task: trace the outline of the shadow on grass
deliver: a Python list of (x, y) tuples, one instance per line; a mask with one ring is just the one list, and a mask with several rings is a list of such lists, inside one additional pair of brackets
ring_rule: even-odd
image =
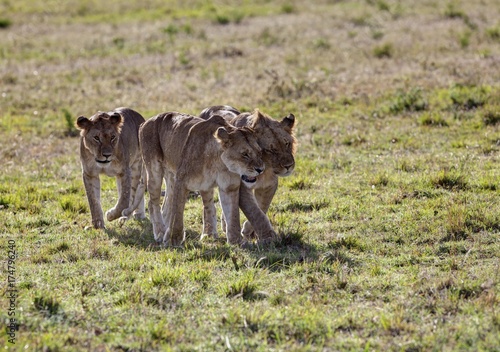
[[(297, 263), (310, 262), (318, 260), (320, 255), (317, 247), (304, 241), (304, 234), (299, 231), (288, 231), (279, 233), (279, 238), (274, 243), (262, 245), (252, 243), (242, 248), (229, 245), (223, 235), (216, 239), (210, 238), (200, 240), (201, 233), (190, 229), (186, 229), (186, 239), (182, 248), (166, 248), (158, 244), (154, 239), (152, 225), (149, 220), (130, 220), (121, 227), (116, 226), (105, 230), (109, 237), (117, 240), (123, 245), (151, 251), (174, 250), (184, 252), (188, 261), (202, 260), (207, 261), (232, 261), (236, 270), (243, 266), (247, 267), (264, 268), (274, 271), (285, 270)], [(240, 263), (242, 256), (249, 257), (244, 264)]]
[(105, 232), (110, 238), (115, 239), (125, 246), (134, 247), (154, 251), (162, 250), (162, 248), (154, 239), (152, 224), (148, 219), (141, 220), (137, 220), (129, 220), (121, 227), (117, 226), (110, 228), (106, 228)]

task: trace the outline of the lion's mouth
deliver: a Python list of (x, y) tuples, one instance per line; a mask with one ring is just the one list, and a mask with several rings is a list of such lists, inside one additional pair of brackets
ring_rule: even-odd
[(252, 183), (256, 182), (257, 178), (255, 177), (251, 177), (246, 175), (242, 175), (241, 178), (244, 182), (251, 183)]
[(100, 160), (96, 159), (96, 162), (103, 164), (106, 164), (111, 162), (112, 161), (107, 159), (105, 160)]

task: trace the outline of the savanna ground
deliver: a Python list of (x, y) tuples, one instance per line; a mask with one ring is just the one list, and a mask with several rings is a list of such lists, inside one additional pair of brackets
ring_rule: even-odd
[[(6, 350), (51, 351), (67, 350), (112, 351), (195, 350), (205, 351), (378, 350), (403, 351), (500, 351), (500, 162), (500, 3), (495, 0), (448, 1), (422, 0), (413, 2), (384, 0), (168, 1), (0, 0), (0, 229), (2, 238), (1, 323), (0, 341)], [(212, 104), (230, 104), (245, 111), (257, 108), (279, 119), (292, 111), (299, 121), (295, 132), (299, 143), (296, 170), (293, 176), (283, 179), (269, 215), (282, 239), (271, 248), (237, 249), (220, 242), (200, 243), (201, 199), (189, 199), (186, 211), (187, 242), (182, 250), (155, 247), (150, 222), (129, 221), (123, 228), (108, 222), (106, 231), (85, 230), (91, 221), (80, 173), (77, 132), (72, 125), (77, 116), (126, 105), (149, 117), (160, 112), (175, 110), (195, 114)], [(103, 208), (109, 209), (117, 198), (113, 179), (103, 178)], [(8, 342), (11, 317), (16, 318), (15, 344)], [(8, 265), (9, 243), (18, 256)], [(13, 302), (8, 276), (15, 277)]]

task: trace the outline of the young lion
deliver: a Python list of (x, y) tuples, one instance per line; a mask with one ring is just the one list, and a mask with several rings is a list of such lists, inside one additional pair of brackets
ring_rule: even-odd
[[(147, 188), (150, 195), (149, 209), (155, 240), (169, 246), (180, 246), (185, 239), (183, 229), (183, 214), (188, 192), (198, 190), (207, 199), (213, 203), (213, 189), (218, 185), (221, 202), (227, 221), (226, 235), (229, 244), (243, 244), (239, 217), (238, 200), (241, 181), (244, 186), (251, 186), (265, 170), (260, 148), (256, 142), (253, 131), (248, 128), (237, 128), (230, 125), (220, 116), (215, 115), (206, 120), (194, 116), (173, 112), (169, 112), (154, 116), (142, 125), (139, 132), (139, 139), (147, 174)], [(204, 219), (204, 235), (216, 236), (216, 225), (212, 220), (216, 214), (208, 214)], [(160, 205), (161, 187), (164, 178), (166, 182), (166, 207), (165, 223), (161, 213)], [(260, 227), (257, 231), (262, 237), (271, 237), (275, 235), (269, 223), (267, 227)], [(258, 208), (249, 210), (258, 212), (265, 216)]]
[(78, 117), (76, 124), (77, 128), (81, 129), (80, 142), (80, 157), (84, 184), (90, 208), (93, 227), (98, 228), (104, 228), (104, 221), (100, 198), (100, 182), (99, 175), (104, 174), (116, 178), (119, 198), (115, 206), (106, 212), (107, 221), (111, 221), (121, 217), (127, 218), (133, 211), (136, 218), (145, 218), (144, 203), (144, 185), (141, 176), (143, 166), (139, 148), (138, 133), (139, 127), (145, 120), (141, 115), (132, 109), (122, 107), (108, 113), (98, 112), (89, 119), (83, 116)]
[[(294, 169), (295, 164), (294, 157), (296, 141), (293, 135), (293, 128), (295, 124), (295, 118), (293, 114), (289, 114), (280, 121), (275, 120), (257, 110), (252, 113), (241, 113), (232, 106), (212, 106), (207, 108), (201, 112), (200, 118), (207, 119), (214, 115), (220, 115), (231, 124), (238, 127), (248, 126), (254, 130), (257, 137), (257, 142), (263, 151), (263, 158), (266, 168), (264, 172), (258, 179), (253, 187), (255, 198), (252, 194), (252, 191), (248, 189), (242, 189), (240, 193), (239, 206), (243, 209), (250, 204), (254, 204), (256, 200), (258, 205), (263, 212), (267, 213), (271, 202), (278, 187), (278, 177), (285, 177), (291, 175)], [(242, 234), (248, 239), (255, 237), (254, 228), (256, 224), (252, 218), (244, 223)]]

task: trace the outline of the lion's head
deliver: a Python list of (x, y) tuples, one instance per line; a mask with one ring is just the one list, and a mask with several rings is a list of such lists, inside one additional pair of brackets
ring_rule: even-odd
[(282, 177), (291, 175), (294, 169), (295, 163), (294, 157), (296, 144), (296, 141), (293, 135), (293, 129), (295, 122), (295, 118), (293, 114), (289, 114), (280, 121), (271, 118), (256, 109), (248, 118), (251, 126), (255, 131), (258, 144), (262, 147), (264, 161), (268, 166), (272, 167), (275, 174)]
[(216, 138), (222, 147), (222, 153), (221, 158), (229, 171), (239, 174), (243, 183), (248, 187), (252, 187), (256, 181), (258, 176), (263, 172), (265, 167), (262, 158), (262, 151), (257, 142), (254, 132), (250, 129), (245, 127), (241, 128), (237, 128), (227, 129), (223, 127), (219, 127), (214, 134)]
[(108, 165), (115, 157), (114, 152), (118, 142), (123, 122), (122, 116), (116, 112), (110, 115), (104, 112), (98, 112), (89, 119), (83, 116), (78, 117), (76, 124), (77, 128), (81, 129), (81, 135), (85, 148), (93, 155), (96, 162), (103, 166)]

